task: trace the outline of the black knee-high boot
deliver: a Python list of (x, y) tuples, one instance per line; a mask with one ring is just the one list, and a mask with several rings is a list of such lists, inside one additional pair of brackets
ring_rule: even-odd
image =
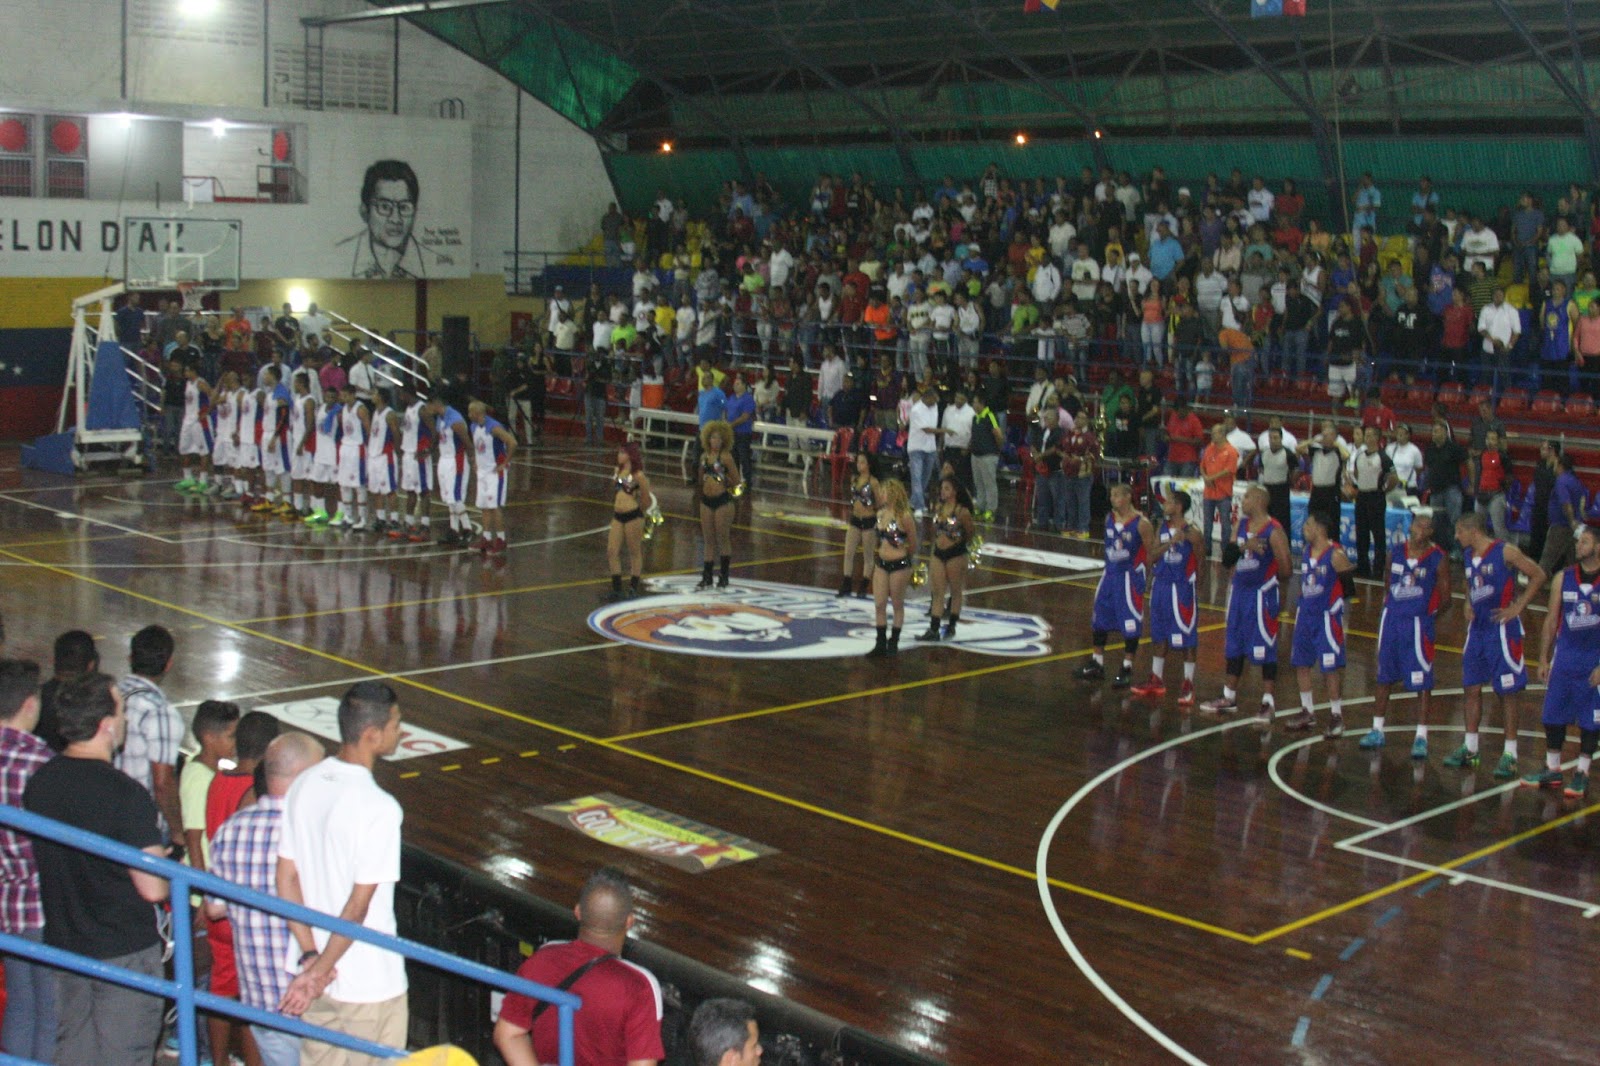
[(917, 635), (914, 639), (919, 642), (932, 641), (938, 641), (940, 638), (940, 629), (939, 616), (936, 614), (931, 614), (929, 619), (928, 628), (924, 633)]
[(729, 573), (731, 562), (731, 556), (727, 555), (720, 556), (720, 575), (717, 584), (717, 588), (726, 588), (729, 583)]
[(881, 625), (876, 627), (876, 641), (873, 648), (866, 653), (866, 657), (880, 657), (887, 654), (886, 626)]
[(841, 580), (840, 588), (836, 595), (837, 598), (843, 598), (849, 596), (852, 590), (853, 584), (852, 578), (846, 574)]
[(610, 600), (615, 601), (622, 598), (622, 591), (621, 574), (611, 574), (611, 587), (609, 595)]
[(713, 575), (714, 563), (711, 561), (704, 561), (701, 580), (696, 587), (697, 590), (703, 590), (711, 588), (713, 583)]
[(954, 637), (959, 619), (959, 612), (947, 612), (942, 636), (944, 640), (949, 640)]
[(887, 645), (887, 653), (892, 655), (897, 653), (902, 627), (896, 625), (890, 632), (889, 639)]
[(630, 577), (628, 594), (630, 598), (637, 598), (641, 593), (641, 576), (635, 575)]

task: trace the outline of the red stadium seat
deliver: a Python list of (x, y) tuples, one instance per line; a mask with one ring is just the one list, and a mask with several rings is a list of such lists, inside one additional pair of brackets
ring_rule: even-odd
[(875, 454), (878, 450), (882, 431), (878, 426), (868, 426), (861, 431), (859, 438), (859, 450)]
[(1419, 411), (1430, 411), (1433, 403), (1433, 391), (1432, 386), (1426, 383), (1412, 383), (1405, 388), (1404, 404)]
[(1448, 383), (1440, 387), (1434, 402), (1442, 404), (1449, 408), (1455, 408), (1461, 406), (1466, 399), (1464, 391), (1460, 385), (1455, 383)]
[(1525, 391), (1519, 389), (1509, 391), (1502, 396), (1497, 410), (1499, 415), (1503, 419), (1513, 417), (1522, 417), (1527, 413), (1529, 405), (1529, 398)]
[(1560, 393), (1553, 390), (1541, 390), (1534, 398), (1530, 409), (1532, 414), (1548, 416), (1561, 414), (1563, 409), (1563, 399)]
[(1589, 423), (1593, 421), (1595, 414), (1595, 405), (1594, 398), (1587, 394), (1576, 394), (1567, 398), (1564, 408), (1564, 415), (1567, 421), (1578, 423)]
[(850, 427), (840, 427), (835, 434), (828, 455), (831, 467), (831, 490), (836, 494), (841, 490), (849, 460), (854, 433)]
[(1472, 391), (1468, 399), (1475, 411), (1478, 404), (1485, 401), (1489, 402), (1493, 405), (1494, 399), (1492, 386), (1488, 385), (1478, 385)]

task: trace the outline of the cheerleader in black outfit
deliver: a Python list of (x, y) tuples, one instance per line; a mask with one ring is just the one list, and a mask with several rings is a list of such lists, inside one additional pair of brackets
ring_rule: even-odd
[(635, 442), (626, 442), (619, 446), (614, 484), (614, 513), (608, 536), (607, 553), (611, 576), (610, 600), (615, 601), (624, 598), (622, 582), (622, 555), (625, 548), (629, 558), (630, 579), (626, 597), (631, 598), (640, 595), (644, 530), (646, 525), (645, 508), (652, 497), (649, 479), (644, 473), (640, 446)]
[[(878, 557), (873, 579), (877, 640), (867, 657), (879, 657), (896, 653), (905, 618), (904, 599), (917, 549), (916, 523), (903, 483), (890, 479), (882, 482), (876, 530)], [(891, 632), (887, 626), (888, 605), (892, 599), (896, 623)]]
[(857, 452), (853, 460), (853, 474), (849, 495), (850, 507), (843, 562), (843, 573), (837, 597), (844, 597), (850, 594), (852, 586), (852, 571), (856, 554), (859, 550), (863, 557), (863, 576), (857, 589), (857, 595), (864, 596), (871, 587), (875, 566), (877, 509), (881, 491), (880, 483), (874, 475), (872, 457), (869, 452)]
[(933, 541), (933, 558), (930, 564), (931, 599), (929, 629), (915, 638), (919, 641), (937, 641), (941, 639), (940, 617), (944, 620), (942, 639), (953, 639), (960, 616), (969, 561), (969, 544), (974, 534), (974, 523), (970, 497), (955, 476), (946, 474), (939, 482), (939, 498), (932, 519)]
[(732, 428), (724, 419), (706, 423), (700, 432), (701, 454), (699, 474), (700, 517), (704, 544), (703, 574), (697, 590), (712, 588), (714, 566), (720, 561), (720, 573), (716, 583), (717, 588), (727, 588), (731, 561), (731, 533), (735, 493), (741, 483), (740, 474), (731, 452)]

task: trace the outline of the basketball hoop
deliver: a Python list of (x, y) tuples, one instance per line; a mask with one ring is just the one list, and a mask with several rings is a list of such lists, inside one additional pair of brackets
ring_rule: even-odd
[(178, 281), (175, 286), (180, 295), (183, 313), (200, 313), (203, 309), (203, 298), (214, 289), (200, 281)]

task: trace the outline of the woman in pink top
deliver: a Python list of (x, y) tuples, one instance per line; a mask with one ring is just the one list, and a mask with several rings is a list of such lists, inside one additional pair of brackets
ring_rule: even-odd
[(1143, 366), (1159, 367), (1164, 361), (1166, 331), (1165, 306), (1156, 284), (1152, 282), (1141, 302), (1141, 346), (1143, 354)]
[(1591, 369), (1600, 369), (1600, 299), (1591, 300), (1583, 315), (1576, 317), (1574, 331), (1574, 350), (1577, 369), (1581, 372)]

